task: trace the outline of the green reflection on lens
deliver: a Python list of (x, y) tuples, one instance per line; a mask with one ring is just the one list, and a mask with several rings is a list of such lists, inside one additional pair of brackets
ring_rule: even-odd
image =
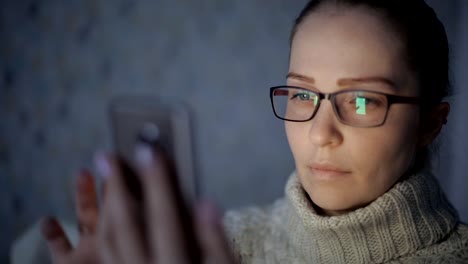
[(356, 99), (356, 113), (360, 115), (366, 115), (366, 98), (358, 97)]

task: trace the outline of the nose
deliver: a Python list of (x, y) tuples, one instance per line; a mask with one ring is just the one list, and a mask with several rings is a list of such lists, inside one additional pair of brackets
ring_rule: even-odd
[(322, 100), (320, 106), (315, 115), (309, 122), (309, 137), (312, 143), (318, 147), (331, 146), (335, 146), (340, 144), (343, 140), (343, 136), (341, 132), (339, 127), (339, 123), (333, 109), (331, 102), (328, 100)]

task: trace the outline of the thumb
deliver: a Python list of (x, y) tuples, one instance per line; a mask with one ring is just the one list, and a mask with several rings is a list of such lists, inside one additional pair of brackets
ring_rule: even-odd
[(72, 251), (72, 246), (65, 233), (63, 229), (56, 219), (51, 217), (48, 217), (41, 220), (41, 230), (42, 234), (46, 240), (50, 252), (54, 263), (57, 263), (59, 259), (62, 259)]

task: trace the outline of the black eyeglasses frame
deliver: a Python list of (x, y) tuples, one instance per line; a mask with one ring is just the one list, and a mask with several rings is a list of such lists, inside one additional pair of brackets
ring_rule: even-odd
[[(333, 109), (338, 120), (342, 123), (349, 126), (367, 128), (382, 126), (385, 122), (391, 105), (394, 104), (420, 104), (420, 97), (414, 97), (400, 96), (381, 92), (363, 89), (355, 89), (343, 90), (332, 93), (323, 93), (315, 91), (301, 87), (295, 86), (282, 85), (280, 86), (274, 86), (270, 88), (270, 99), (272, 108), (275, 116), (280, 119), (287, 121), (294, 122), (306, 122), (312, 120), (319, 108), (322, 100), (325, 99), (329, 100), (332, 104)], [(386, 96), (387, 100), (387, 107), (385, 115), (381, 123), (375, 125), (367, 126), (359, 126), (353, 125), (341, 119), (336, 108), (335, 97), (339, 94), (346, 93), (349, 92), (368, 92), (382, 95)], [(294, 120), (281, 117), (276, 111), (274, 104), (274, 91), (281, 88), (289, 88), (311, 92), (318, 95), (319, 99), (317, 105), (317, 106), (312, 114), (309, 118), (302, 120)]]

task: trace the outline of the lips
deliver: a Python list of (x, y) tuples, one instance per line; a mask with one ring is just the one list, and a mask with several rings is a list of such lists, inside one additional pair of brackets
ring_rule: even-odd
[(333, 165), (327, 164), (314, 164), (308, 167), (312, 168), (310, 169), (325, 171), (343, 172), (343, 173), (348, 171), (341, 169), (338, 167)]
[(319, 178), (329, 179), (333, 179), (345, 176), (346, 175), (351, 173), (351, 171), (343, 169), (333, 164), (329, 163), (317, 163), (307, 166), (310, 171), (312, 172), (313, 176), (315, 176)]

